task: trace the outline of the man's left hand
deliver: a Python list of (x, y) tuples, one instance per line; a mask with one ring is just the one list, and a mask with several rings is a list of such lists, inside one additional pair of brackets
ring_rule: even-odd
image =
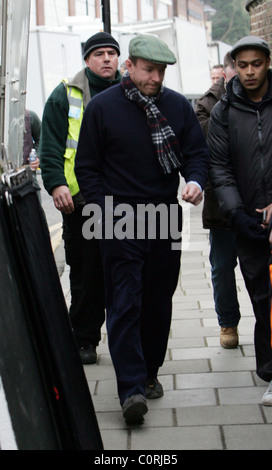
[(192, 183), (187, 183), (184, 187), (181, 195), (183, 200), (192, 204), (196, 206), (202, 201), (203, 197), (202, 191), (201, 190), (196, 184)]

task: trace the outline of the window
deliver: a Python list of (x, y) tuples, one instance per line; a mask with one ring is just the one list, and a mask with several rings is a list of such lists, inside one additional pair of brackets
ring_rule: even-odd
[(137, 16), (137, 0), (132, 0), (126, 1), (127, 0), (123, 1), (123, 19), (124, 23), (137, 21), (138, 17)]
[(157, 18), (159, 19), (163, 19), (168, 18), (168, 5), (164, 2), (166, 1), (159, 0), (157, 3)]
[(150, 20), (154, 19), (154, 17), (153, 0), (142, 0), (142, 19), (145, 20)]
[(76, 15), (79, 16), (83, 16), (87, 15), (91, 17), (91, 18), (95, 18), (95, 0), (76, 0)]
[(45, 20), (45, 24), (49, 26), (58, 26), (63, 24), (63, 22), (64, 18), (68, 16), (68, 4), (67, 0), (45, 0), (44, 3)]
[(111, 0), (110, 4), (111, 8), (111, 20), (112, 24), (118, 24), (119, 20), (118, 11), (118, 0)]

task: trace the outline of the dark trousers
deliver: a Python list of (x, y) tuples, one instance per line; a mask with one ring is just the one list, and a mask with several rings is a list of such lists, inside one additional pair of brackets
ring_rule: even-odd
[(180, 250), (172, 250), (172, 239), (137, 240), (129, 239), (119, 240), (115, 238), (111, 240), (101, 240), (101, 248), (105, 277), (107, 321), (109, 347), (117, 378), (118, 392), (121, 405), (128, 396), (145, 393), (145, 382), (147, 377), (156, 377), (159, 368), (163, 363), (166, 353), (172, 313), (172, 297), (176, 288), (180, 266)]
[(81, 215), (83, 206), (79, 206), (75, 208), (74, 212), (68, 215), (63, 214), (63, 234), (66, 258), (66, 262), (70, 267), (71, 304), (69, 313), (76, 340), (79, 347), (85, 345), (98, 345), (101, 338), (101, 327), (104, 323), (105, 317), (104, 280), (102, 263), (98, 239), (86, 240), (82, 235), (82, 225), (87, 219)]
[(255, 346), (257, 369), (257, 373), (262, 380), (269, 381), (272, 379), (272, 350), (271, 339), (272, 335), (271, 328), (272, 327), (270, 314), (271, 304), (271, 283), (269, 269), (270, 252), (269, 243), (264, 242), (252, 241), (242, 238), (237, 238), (237, 245), (238, 253), (241, 269), (252, 304), (256, 320), (255, 331)]
[(215, 309), (217, 314), (218, 322), (221, 327), (234, 327), (238, 326), (240, 319), (240, 311), (237, 294), (235, 272), (235, 268), (237, 265), (237, 250), (235, 244), (235, 237), (233, 231), (215, 228), (211, 228), (209, 236), (210, 242), (210, 252), (211, 274), (215, 305)]

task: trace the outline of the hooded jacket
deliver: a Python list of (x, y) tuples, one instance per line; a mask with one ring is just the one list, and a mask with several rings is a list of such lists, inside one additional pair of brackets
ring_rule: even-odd
[(208, 142), (210, 149), (210, 170), (209, 175), (223, 213), (230, 217), (240, 210), (244, 210), (251, 217), (257, 218), (256, 208), (262, 209), (272, 202), (272, 73), (268, 71), (269, 86), (268, 91), (260, 103), (251, 102), (247, 98), (238, 76), (231, 79), (227, 86), (227, 92), (215, 106), (212, 110), (208, 134)]

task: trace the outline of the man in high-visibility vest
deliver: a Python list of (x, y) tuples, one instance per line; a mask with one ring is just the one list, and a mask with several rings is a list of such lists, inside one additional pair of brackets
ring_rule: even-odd
[(74, 164), (81, 123), (84, 111), (90, 99), (98, 93), (120, 82), (122, 76), (118, 70), (119, 43), (107, 32), (99, 32), (88, 39), (85, 44), (83, 55), (86, 66), (71, 80), (65, 79), (55, 88), (46, 103), (42, 121), (42, 131), (40, 147), (40, 156), (42, 175), (44, 187), (53, 198), (55, 206), (63, 215), (63, 233), (66, 261), (70, 268), (71, 303), (69, 314), (82, 363), (87, 364), (95, 363), (97, 359), (96, 349), (101, 337), (101, 327), (105, 319), (103, 270), (101, 261), (98, 240), (86, 240), (82, 235), (82, 225), (85, 220), (82, 215), (82, 210), (85, 202), (79, 190), (74, 170)]

